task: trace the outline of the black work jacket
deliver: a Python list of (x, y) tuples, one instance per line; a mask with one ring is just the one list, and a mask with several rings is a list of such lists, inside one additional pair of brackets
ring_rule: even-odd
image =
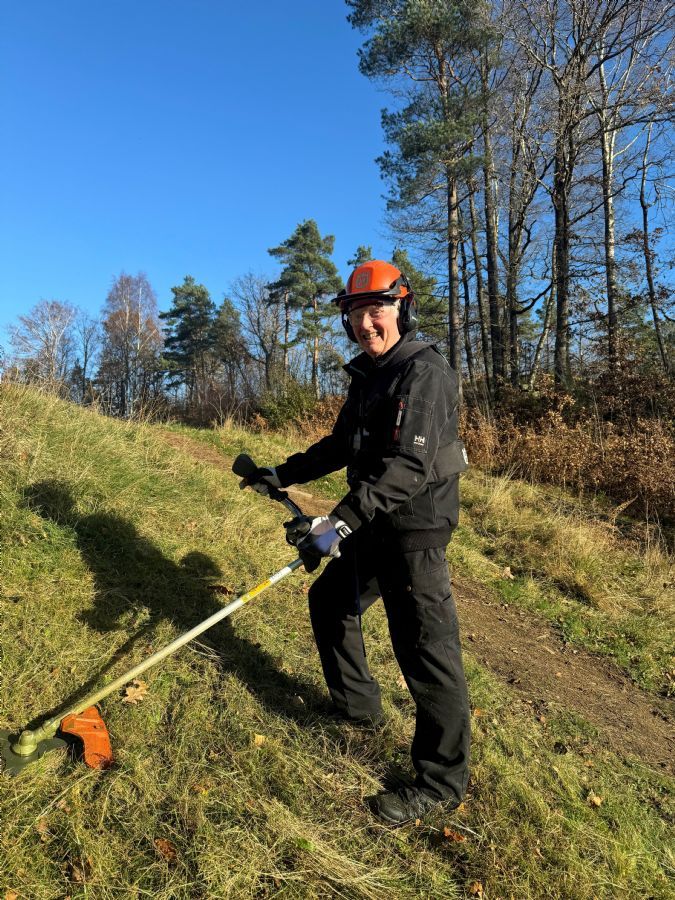
[(347, 399), (339, 414), (332, 432), (302, 453), (295, 454), (276, 469), (283, 486), (310, 481), (346, 466), (350, 490), (333, 511), (354, 530), (364, 525), (393, 540), (403, 551), (445, 546), (458, 522), (459, 506), (458, 475), (467, 468), (466, 454), (457, 433), (458, 376), (434, 345), (403, 338), (382, 357), (373, 359), (363, 352), (344, 367), (351, 377)]

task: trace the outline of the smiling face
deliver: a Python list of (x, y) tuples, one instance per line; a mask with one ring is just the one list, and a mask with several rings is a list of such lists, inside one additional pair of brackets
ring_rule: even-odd
[(383, 355), (397, 343), (401, 336), (398, 327), (399, 301), (391, 302), (377, 301), (354, 309), (349, 312), (349, 320), (360, 348), (373, 358)]

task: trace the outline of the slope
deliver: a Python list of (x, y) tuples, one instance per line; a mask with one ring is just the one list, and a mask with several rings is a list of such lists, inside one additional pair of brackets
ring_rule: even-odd
[[(118, 760), (109, 772), (91, 771), (55, 752), (13, 779), (0, 780), (0, 886), (8, 897), (354, 897), (516, 897), (668, 896), (671, 873), (669, 779), (661, 772), (601, 748), (591, 759), (573, 742), (583, 725), (533, 721), (509, 686), (494, 678), (468, 648), (467, 665), (474, 707), (475, 739), (473, 784), (463, 809), (395, 832), (371, 821), (362, 798), (376, 789), (393, 765), (405, 766), (413, 722), (410, 699), (399, 682), (380, 610), (365, 623), (371, 662), (384, 688), (388, 726), (376, 737), (330, 723), (305, 610), (308, 577), (300, 573), (148, 675), (146, 698), (134, 705), (112, 697), (103, 706)], [(169, 446), (155, 428), (115, 422), (30, 390), (4, 385), (0, 389), (0, 493), (2, 682), (0, 686), (0, 726), (18, 727), (54, 710), (81, 688), (105, 681), (211, 612), (227, 596), (250, 586), (289, 560), (281, 529), (284, 511), (239, 488), (220, 468)], [(567, 753), (555, 749), (565, 733)]]

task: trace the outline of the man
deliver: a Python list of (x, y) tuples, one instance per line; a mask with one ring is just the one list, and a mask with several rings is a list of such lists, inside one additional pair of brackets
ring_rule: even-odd
[(261, 491), (310, 481), (346, 466), (349, 491), (329, 516), (297, 518), (286, 524), (288, 541), (297, 546), (309, 572), (317, 567), (322, 556), (333, 557), (309, 592), (310, 615), (327, 685), (336, 708), (347, 720), (378, 725), (382, 719), (380, 688), (368, 670), (361, 628), (361, 614), (381, 595), (385, 606), (394, 652), (416, 706), (416, 728), (410, 755), (417, 774), (414, 783), (371, 797), (371, 808), (382, 820), (395, 825), (421, 817), (441, 801), (459, 804), (467, 787), (470, 718), (455, 611), (444, 550), (459, 519), (458, 474), (467, 467), (465, 451), (457, 436), (457, 376), (433, 345), (412, 340), (417, 324), (416, 304), (406, 277), (392, 264), (376, 260), (357, 266), (337, 300), (347, 334), (364, 351), (344, 368), (352, 376), (348, 395), (331, 434), (276, 468), (261, 467), (241, 483)]

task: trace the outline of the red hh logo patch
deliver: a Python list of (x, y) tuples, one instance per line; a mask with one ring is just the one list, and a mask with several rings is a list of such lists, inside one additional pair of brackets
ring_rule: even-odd
[(369, 287), (370, 275), (369, 271), (365, 271), (357, 274), (354, 281), (354, 290), (365, 290)]

